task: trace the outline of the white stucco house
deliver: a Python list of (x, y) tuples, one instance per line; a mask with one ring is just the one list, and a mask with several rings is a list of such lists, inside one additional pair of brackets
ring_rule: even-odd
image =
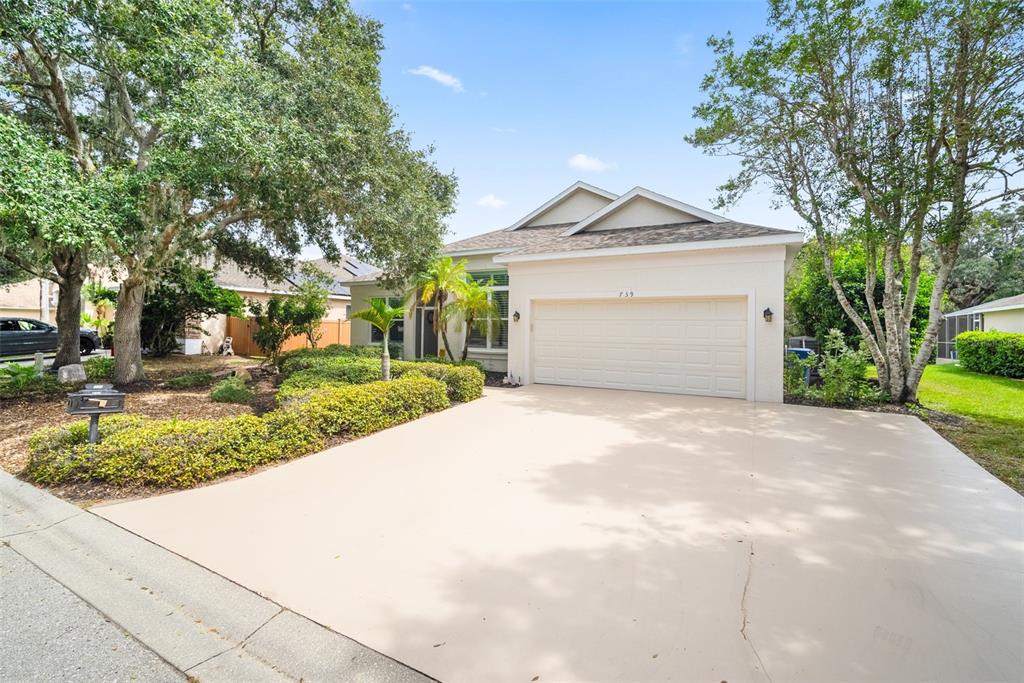
[[(492, 295), (503, 313), (501, 329), (485, 337), (471, 336), (469, 356), (523, 384), (542, 383), (702, 395), (777, 402), (782, 400), (784, 276), (804, 239), (799, 232), (741, 223), (639, 187), (621, 195), (578, 181), (510, 226), (448, 244), (445, 253), (466, 260), (468, 273), (482, 281), (495, 280)], [(392, 332), (392, 341), (401, 343), (406, 358), (437, 355), (438, 341), (431, 329), (430, 307), (415, 307)], [(349, 281), (353, 310), (364, 308), (371, 298), (398, 295), (380, 288), (373, 273)], [(352, 326), (352, 344), (379, 342), (379, 333), (359, 319)], [(449, 334), (455, 355), (461, 352), (461, 337)]]
[(957, 360), (957, 356), (955, 338), (964, 331), (998, 331), (1014, 333), (1024, 333), (1024, 293), (1021, 293), (944, 314), (937, 341), (937, 356), (939, 362), (949, 362)]

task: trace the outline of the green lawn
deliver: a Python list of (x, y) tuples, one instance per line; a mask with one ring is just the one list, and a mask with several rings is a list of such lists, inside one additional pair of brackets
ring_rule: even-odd
[(931, 426), (993, 474), (1024, 495), (1024, 380), (1016, 380), (966, 371), (954, 364), (927, 366), (917, 395), (924, 408), (972, 418), (964, 425), (952, 425), (937, 419), (925, 418)]

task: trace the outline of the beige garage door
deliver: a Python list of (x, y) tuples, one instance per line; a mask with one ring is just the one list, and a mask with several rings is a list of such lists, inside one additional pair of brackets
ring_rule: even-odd
[(721, 298), (637, 299), (535, 302), (533, 312), (532, 335), (533, 380), (540, 383), (744, 398), (746, 393), (747, 331), (747, 307), (745, 297)]

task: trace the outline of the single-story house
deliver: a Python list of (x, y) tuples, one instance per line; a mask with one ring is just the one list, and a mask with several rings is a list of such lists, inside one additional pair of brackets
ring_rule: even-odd
[[(784, 276), (804, 239), (801, 233), (735, 221), (640, 187), (621, 195), (578, 181), (508, 227), (447, 244), (445, 254), (466, 259), (469, 275), (483, 282), (494, 280), (492, 295), (502, 313), (500, 331), (469, 337), (469, 356), (523, 384), (544, 383), (705, 395), (777, 402), (782, 400)], [(437, 355), (439, 343), (431, 328), (431, 308), (416, 305), (392, 334), (392, 340), (401, 344), (406, 358)], [(401, 296), (379, 286), (373, 273), (349, 280), (354, 309), (364, 308), (372, 298)], [(366, 321), (354, 320), (351, 332), (353, 345), (381, 341)], [(453, 322), (449, 336), (455, 355), (461, 354), (462, 338)]]
[(995, 300), (945, 314), (939, 331), (937, 355), (939, 360), (957, 360), (955, 341), (956, 336), (965, 331), (973, 331), (996, 330), (1005, 332), (1024, 333), (1024, 293)]
[[(258, 276), (248, 274), (230, 260), (211, 266), (217, 286), (237, 292), (244, 300), (264, 303), (274, 296), (289, 296), (302, 281), (303, 275), (299, 270), (278, 282), (269, 282)], [(373, 268), (347, 256), (335, 265), (323, 258), (302, 262), (318, 269), (331, 279), (328, 285), (328, 311), (323, 320), (328, 324), (346, 321), (350, 310), (351, 295), (346, 282), (352, 278), (372, 272)], [(229, 320), (228, 315), (214, 315), (201, 322), (197, 329), (187, 330), (181, 344), (185, 354), (197, 354), (202, 353), (204, 342), (208, 351), (215, 353), (219, 350), (226, 336), (241, 334), (243, 329), (250, 334), (249, 325), (242, 325), (242, 319)], [(241, 340), (236, 340), (236, 347)]]

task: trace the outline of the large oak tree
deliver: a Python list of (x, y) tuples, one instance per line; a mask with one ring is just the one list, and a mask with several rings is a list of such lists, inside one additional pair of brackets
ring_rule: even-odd
[(425, 150), (415, 150), (380, 93), (379, 56), (382, 44), (379, 24), (354, 14), (345, 2), (299, 0), (82, 0), (75, 2), (6, 2), (0, 37), (10, 57), (0, 96), (8, 109), (75, 160), (84, 174), (104, 176), (106, 187), (116, 188), (109, 202), (113, 230), (105, 245), (119, 269), (121, 285), (115, 323), (116, 382), (130, 382), (143, 377), (139, 323), (146, 290), (177, 257), (225, 256), (269, 277), (282, 276), (305, 244), (317, 245), (328, 257), (339, 257), (341, 249), (382, 266), (386, 276), (397, 282), (422, 268), (441, 243), (444, 217), (451, 212), (456, 182), (436, 169)]
[(92, 178), (85, 175), (68, 155), (52, 148), (29, 127), (10, 115), (0, 113), (0, 256), (13, 277), (35, 276), (57, 283), (60, 294), (57, 307), (58, 345), (53, 368), (80, 363), (80, 339), (81, 295), (90, 254), (102, 249), (109, 222), (103, 210), (104, 189)]
[[(882, 386), (894, 401), (915, 400), (920, 377), (932, 352), (941, 317), (942, 298), (974, 211), (1022, 190), (1018, 174), (1024, 160), (1024, 5), (1008, 0), (772, 0), (768, 33), (755, 37), (748, 48), (739, 52), (730, 38), (710, 40), (718, 61), (703, 83), (707, 98), (694, 112), (704, 123), (689, 139), (708, 153), (739, 156), (742, 170), (722, 188), (721, 203), (733, 201), (759, 182), (765, 182), (804, 219), (820, 244), (825, 272), (840, 304), (868, 345)], [(833, 271), (832, 251), (848, 243), (859, 243), (868, 258), (864, 285), (866, 314), (856, 310)], [(937, 263), (924, 337), (917, 353), (912, 353), (911, 330), (926, 245), (933, 250)], [(882, 279), (882, 306), (877, 306), (873, 293)]]

